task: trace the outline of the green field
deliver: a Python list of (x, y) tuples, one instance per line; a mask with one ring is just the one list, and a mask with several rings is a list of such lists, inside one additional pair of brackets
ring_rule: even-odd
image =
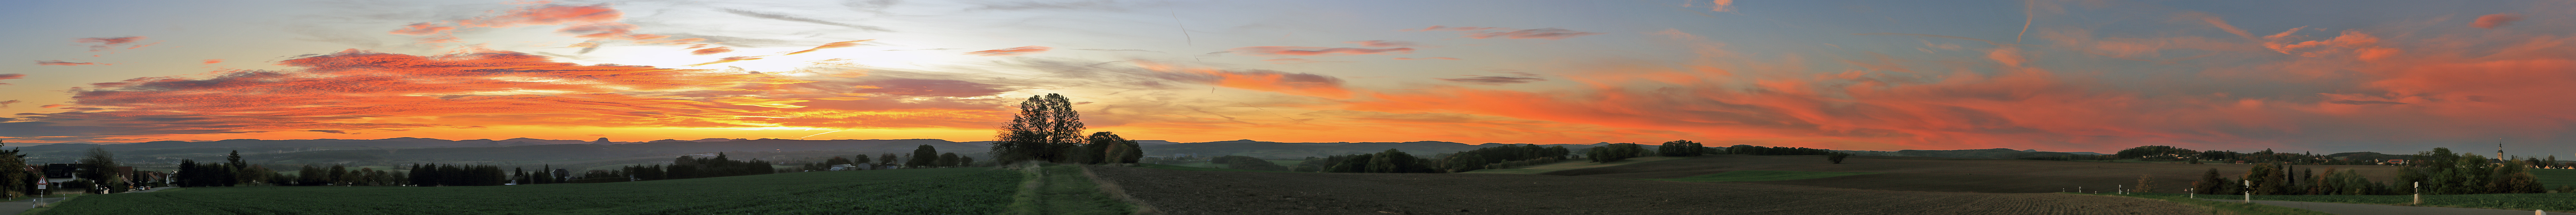
[(1594, 163), (1583, 160), (1571, 160), (1548, 164), (1529, 166), (1520, 168), (1506, 169), (1486, 169), (1463, 172), (1459, 173), (1482, 173), (1505, 174), (1535, 174), (1563, 170), (1605, 167), (1648, 162), (1690, 158), (1688, 157), (1670, 157), (1654, 156), (1652, 157), (1643, 157), (1633, 158), (1605, 163)]
[(2531, 169), (2530, 173), (2536, 176), (2540, 182), (2544, 184), (2546, 188), (2554, 189), (2563, 186), (2576, 186), (2576, 169)]
[(1732, 182), (1792, 180), (1822, 178), (1856, 175), (1877, 174), (1879, 172), (1812, 172), (1790, 171), (1743, 170), (1679, 178), (1661, 179), (1640, 179), (1647, 180), (1693, 182)]
[(82, 214), (994, 214), (1004, 211), (1024, 183), (1022, 171), (980, 168), (927, 169), (814, 172), (709, 178), (590, 184), (557, 184), (463, 187), (204, 187), (145, 193), (91, 195), (71, 199), (39, 213), (53, 215)]
[(1032, 186), (1038, 189), (1021, 190), (1006, 214), (1029, 215), (1102, 215), (1129, 214), (1135, 211), (1133, 207), (1102, 192), (1100, 187), (1083, 174), (1080, 166), (1066, 165), (1046, 166), (1037, 171), (1023, 173), (1027, 179), (1025, 186)]
[[(2415, 206), (2427, 206), (2521, 210), (2576, 211), (2576, 193), (2540, 193), (2536, 194), (2475, 194), (2453, 195), (2424, 195), (2424, 204)], [(2395, 205), (2406, 205), (2412, 201), (2412, 195), (2255, 195), (2252, 200), (2319, 202)], [(2235, 200), (2242, 199), (2240, 195), (2198, 195), (2203, 199)], [(2181, 196), (2185, 194), (2141, 194), (2145, 195), (2164, 195)]]
[(2296, 208), (2258, 204), (2247, 204), (2218, 201), (2192, 200), (2184, 195), (2178, 194), (2145, 193), (2121, 194), (2099, 194), (2065, 193), (2066, 194), (2113, 196), (2153, 199), (2163, 200), (2169, 202), (2207, 209), (2213, 214), (2260, 215), (2332, 215), (2328, 213)]

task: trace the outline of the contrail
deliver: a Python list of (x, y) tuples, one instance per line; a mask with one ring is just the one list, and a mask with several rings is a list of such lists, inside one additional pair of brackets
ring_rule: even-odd
[(826, 134), (835, 132), (839, 132), (841, 130), (834, 130), (836, 131), (832, 131), (815, 134), (797, 138), (795, 139), (802, 140), (809, 137), (816, 136), (822, 134)]
[(2034, 13), (2036, 5), (2031, 2), (2025, 2), (2025, 16), (2026, 16), (2024, 25), (2021, 30), (2016, 36), (2015, 44), (2017, 44), (2021, 42), (2029, 27), (2035, 19), (2035, 15)]

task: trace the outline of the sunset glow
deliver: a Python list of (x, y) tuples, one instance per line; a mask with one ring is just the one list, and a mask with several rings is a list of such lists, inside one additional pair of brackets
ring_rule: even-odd
[(2415, 151), (2435, 147), (2576, 141), (2576, 51), (2576, 3), (2552, 1), (2059, 2), (1581, 1), (1502, 4), (1405, 2), (1062, 1), (618, 2), (504, 1), (301, 2), (44, 2), (11, 10), (9, 27), (10, 63), (0, 67), (1, 136), (13, 145), (243, 139), (519, 138), (638, 141), (705, 138), (990, 140), (1023, 98), (1051, 93), (1069, 96), (1092, 131), (1114, 131), (1130, 139), (1200, 142), (1246, 139), (1281, 142), (1648, 143), (1687, 139), (1717, 146), (1743, 144), (1861, 150), (2000, 148), (2105, 152), (2144, 144), (2215, 150)]

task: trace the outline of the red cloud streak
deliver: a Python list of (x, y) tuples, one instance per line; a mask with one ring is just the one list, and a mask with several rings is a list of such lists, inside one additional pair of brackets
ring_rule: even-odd
[(2475, 20), (2472, 24), (2473, 27), (2490, 29), (2507, 25), (2522, 19), (2520, 16), (2509, 14), (2491, 14), (2481, 16)]

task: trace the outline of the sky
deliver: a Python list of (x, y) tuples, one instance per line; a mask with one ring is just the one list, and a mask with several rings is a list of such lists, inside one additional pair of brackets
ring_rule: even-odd
[(2108, 152), (2141, 145), (2244, 151), (2409, 153), (2442, 146), (2474, 152), (2504, 142), (2520, 157), (2576, 152), (2576, 61), (2576, 3), (2560, 1), (1399, 1), (904, 1), (351, 1), (21, 1), (5, 9), (0, 56), (0, 114), (0, 138), (17, 145), (242, 139), (519, 138), (635, 141), (708, 138), (989, 140), (1019, 102), (1035, 95), (1062, 94), (1072, 99), (1090, 131), (1110, 131), (1132, 139), (1198, 142), (1246, 139), (1283, 142), (1652, 143), (1671, 141), (1863, 150), (2000, 148)]

